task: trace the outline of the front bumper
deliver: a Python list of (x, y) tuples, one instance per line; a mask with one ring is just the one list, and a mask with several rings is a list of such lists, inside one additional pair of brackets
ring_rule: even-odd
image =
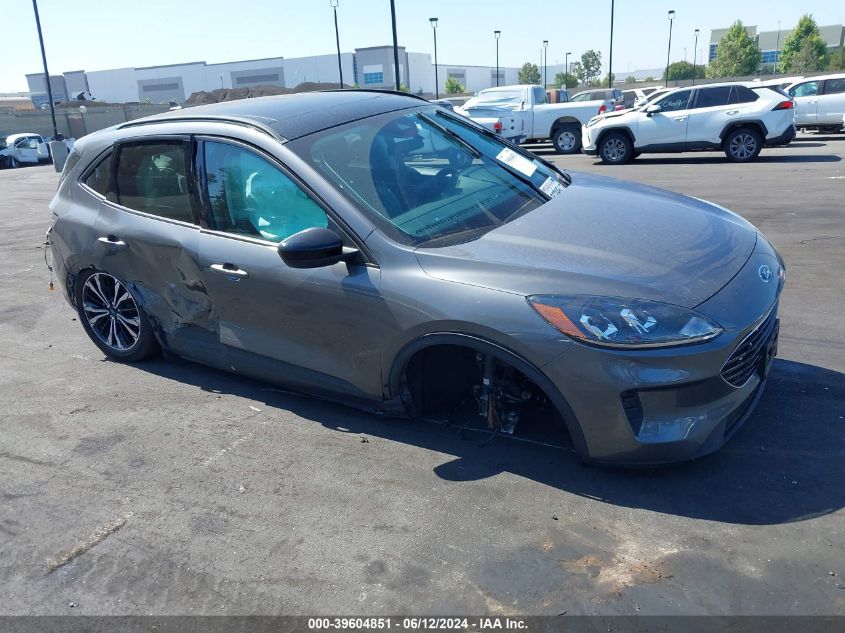
[[(747, 420), (762, 393), (777, 346), (777, 300), (781, 285), (778, 278), (763, 282), (757, 272), (764, 264), (776, 272), (782, 267), (771, 246), (760, 237), (757, 248), (743, 268), (725, 288), (696, 309), (713, 318), (726, 329), (721, 335), (705, 343), (666, 349), (631, 351), (576, 345), (542, 370), (559, 388), (583, 434), (585, 458), (590, 461), (636, 464), (663, 463), (692, 459), (718, 450)], [(730, 384), (723, 376), (723, 367), (755, 331), (759, 334), (757, 356), (749, 361), (756, 363), (738, 386)]]
[(598, 137), (598, 129), (582, 126), (582, 152), (589, 156), (596, 156), (598, 152), (595, 141)]

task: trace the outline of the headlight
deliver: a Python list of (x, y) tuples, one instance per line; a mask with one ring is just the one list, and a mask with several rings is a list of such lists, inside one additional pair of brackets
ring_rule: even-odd
[(597, 116), (592, 118), (587, 122), (585, 127), (591, 127), (598, 123), (601, 119), (601, 117)]
[(722, 332), (722, 328), (711, 320), (689, 309), (661, 302), (613, 297), (532, 295), (528, 298), (529, 304), (549, 323), (563, 333), (585, 343), (609, 347), (630, 348), (663, 347), (705, 341), (713, 338)]

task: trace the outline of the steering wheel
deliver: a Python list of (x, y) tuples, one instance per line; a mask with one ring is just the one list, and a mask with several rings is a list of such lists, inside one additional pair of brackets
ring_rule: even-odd
[(438, 189), (448, 194), (453, 192), (457, 186), (459, 176), (459, 172), (454, 167), (446, 166), (438, 171), (434, 178), (435, 183)]

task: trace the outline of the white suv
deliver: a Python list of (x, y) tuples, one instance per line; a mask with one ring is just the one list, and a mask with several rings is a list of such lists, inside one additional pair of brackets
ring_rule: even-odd
[(835, 133), (842, 129), (842, 121), (845, 114), (845, 73), (836, 74), (803, 79), (794, 83), (787, 89), (788, 94), (795, 100), (795, 125), (800, 129), (816, 129), (823, 133)]
[(636, 109), (610, 113), (595, 117), (584, 126), (582, 134), (583, 152), (598, 157), (607, 164), (622, 164), (646, 152), (680, 152), (702, 150), (723, 150), (731, 161), (746, 162), (755, 159), (763, 146), (787, 145), (795, 136), (793, 101), (777, 87), (756, 87), (734, 82), (674, 89)]

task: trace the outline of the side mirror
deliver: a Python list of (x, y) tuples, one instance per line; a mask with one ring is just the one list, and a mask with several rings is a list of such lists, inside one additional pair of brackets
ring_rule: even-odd
[(649, 105), (646, 109), (646, 114), (649, 116), (653, 115), (653, 114), (661, 112), (662, 108), (659, 104), (651, 104), (653, 105)]
[(349, 261), (356, 256), (358, 251), (354, 249), (344, 249), (341, 238), (334, 232), (327, 228), (313, 227), (299, 232), (283, 240), (278, 246), (278, 252), (283, 261), (291, 268), (314, 268), (330, 266), (341, 261)]

